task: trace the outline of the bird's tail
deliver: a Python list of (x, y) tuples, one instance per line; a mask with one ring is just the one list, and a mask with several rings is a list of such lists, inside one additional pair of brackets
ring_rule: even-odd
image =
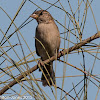
[[(43, 68), (43, 72), (44, 72), (44, 74), (42, 73), (41, 81), (42, 81), (42, 84), (43, 86), (47, 86), (47, 85), (49, 86), (49, 85), (54, 85), (55, 84), (55, 73), (53, 69), (53, 62), (50, 62), (48, 65), (45, 65), (46, 69), (45, 68)], [(47, 71), (49, 71), (47, 72)], [(44, 74), (46, 74), (44, 75)], [(47, 70), (46, 70), (47, 69)]]

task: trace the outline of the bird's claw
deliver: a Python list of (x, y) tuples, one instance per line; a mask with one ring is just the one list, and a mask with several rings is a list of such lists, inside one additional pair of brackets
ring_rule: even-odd
[(64, 54), (64, 48), (62, 51), (60, 51), (62, 57)]
[[(64, 49), (61, 51), (60, 52), (61, 56), (65, 55), (64, 54)], [(60, 58), (56, 58), (59, 60), (60, 60)]]
[(44, 64), (42, 60), (39, 60), (38, 63), (38, 67), (40, 72), (42, 68), (43, 71), (43, 68)]

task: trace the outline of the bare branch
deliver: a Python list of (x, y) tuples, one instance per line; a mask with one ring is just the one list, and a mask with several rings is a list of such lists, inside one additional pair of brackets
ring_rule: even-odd
[[(77, 44), (76, 44), (73, 46), (67, 49), (65, 49), (58, 53), (57, 58), (59, 58), (64, 55), (69, 53), (77, 49), (78, 49), (88, 43), (100, 37), (100, 30), (99, 32), (92, 36), (88, 38)], [(16, 78), (11, 82), (7, 85), (3, 87), (4, 88), (0, 90), (0, 95), (4, 94), (6, 91), (16, 84), (19, 83), (22, 78), (24, 78), (24, 76), (27, 76), (31, 73), (38, 69), (38, 65), (35, 65), (35, 66), (31, 68), (31, 69), (24, 72), (19, 76)], [(44, 61), (42, 62), (46, 64), (50, 62), (51, 61), (52, 61), (56, 60), (56, 56), (55, 56), (51, 57), (51, 58)]]

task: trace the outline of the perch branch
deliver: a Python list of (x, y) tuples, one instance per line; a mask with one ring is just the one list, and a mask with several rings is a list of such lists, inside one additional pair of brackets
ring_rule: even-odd
[[(78, 43), (71, 47), (67, 49), (65, 49), (58, 53), (57, 58), (61, 58), (60, 57), (73, 51), (78, 49), (88, 43), (100, 37), (100, 31), (98, 32), (92, 36), (86, 39), (79, 43)], [(21, 82), (19, 81), (25, 77), (23, 76), (27, 76), (34, 71), (38, 69), (38, 65), (35, 65), (35, 66), (31, 68), (31, 69), (24, 72), (19, 76), (12, 81), (7, 85), (3, 87), (0, 91), (0, 95), (4, 94), (6, 91), (19, 82)], [(45, 64), (51, 62), (49, 61), (53, 61), (56, 60), (56, 56), (55, 56), (51, 57), (51, 58), (44, 61), (43, 60), (43, 64), (44, 62)]]

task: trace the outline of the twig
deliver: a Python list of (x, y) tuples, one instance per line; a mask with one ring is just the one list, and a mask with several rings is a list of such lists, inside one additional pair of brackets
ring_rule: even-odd
[[(100, 37), (100, 30), (99, 32), (88, 38), (79, 43), (78, 43), (71, 47), (67, 49), (65, 49), (58, 53), (57, 58), (59, 58), (64, 55), (69, 53), (77, 49), (78, 49), (88, 43)], [(23, 78), (25, 77), (23, 76), (27, 76), (33, 72), (38, 69), (38, 65), (35, 65), (35, 66), (28, 70), (24, 72), (19, 76), (13, 80), (13, 81), (8, 84), (9, 85), (4, 86), (4, 88), (0, 90), (0, 95), (4, 94), (6, 91), (16, 84)], [(51, 58), (44, 61), (42, 62), (45, 64), (50, 63), (48, 62), (56, 60), (56, 56), (55, 56), (51, 57)]]

